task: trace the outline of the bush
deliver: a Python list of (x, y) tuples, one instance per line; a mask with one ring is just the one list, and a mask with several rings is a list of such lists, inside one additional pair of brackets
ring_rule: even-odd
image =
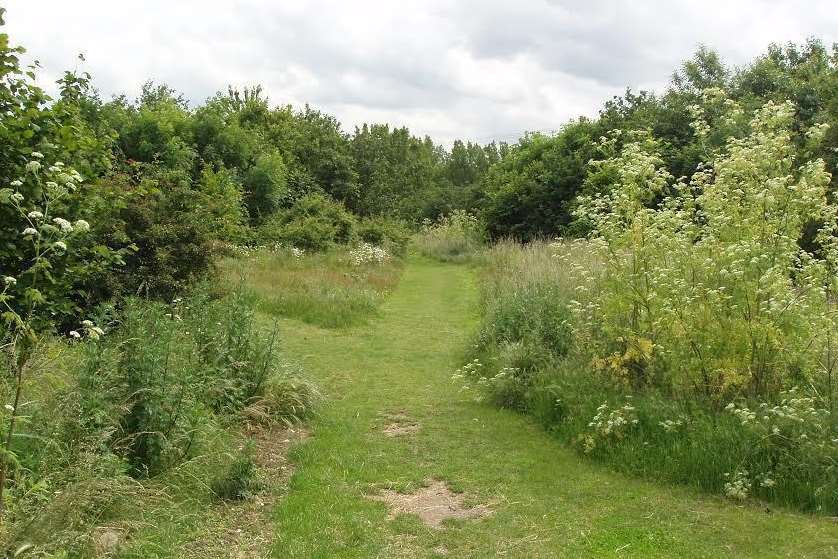
[(416, 235), (415, 240), (416, 247), (422, 255), (446, 262), (459, 262), (471, 260), (484, 245), (485, 235), (482, 225), (476, 217), (462, 210), (456, 210), (446, 216), (441, 216), (435, 223), (425, 219), (420, 233)]
[(357, 230), (358, 237), (363, 241), (370, 244), (384, 248), (390, 253), (396, 256), (403, 256), (410, 240), (410, 231), (404, 222), (387, 218), (377, 217), (375, 218), (366, 218), (361, 221)]
[(258, 235), (262, 242), (269, 244), (279, 242), (312, 252), (324, 251), (337, 244), (348, 244), (355, 238), (357, 222), (355, 218), (339, 203), (323, 195), (313, 194), (302, 198), (288, 210), (276, 214), (260, 227)]

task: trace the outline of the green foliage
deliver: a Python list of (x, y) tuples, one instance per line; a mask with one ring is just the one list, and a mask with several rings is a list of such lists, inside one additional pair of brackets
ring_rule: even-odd
[(588, 162), (594, 154), (592, 135), (596, 133), (596, 126), (588, 120), (582, 119), (565, 126), (561, 132), (551, 137), (536, 134), (527, 136), (518, 143), (501, 162), (491, 167), (484, 179), (486, 200), (483, 205), (483, 214), (489, 234), (494, 238), (512, 237), (525, 241), (567, 233), (572, 220), (572, 205), (585, 180)]
[[(82, 549), (92, 530), (103, 522), (134, 521), (146, 506), (150, 518), (160, 519), (180, 491), (188, 492), (188, 499), (210, 498), (210, 489), (223, 498), (240, 498), (255, 490), (252, 467), (230, 454), (236, 450), (222, 425), (254, 418), (254, 406), (261, 406), (260, 422), (289, 424), (311, 415), (318, 396), (315, 388), (298, 378), (299, 370), (279, 365), (274, 334), (256, 327), (249, 297), (239, 291), (218, 297), (202, 289), (190, 297), (167, 304), (131, 299), (120, 313), (106, 312), (100, 320), (119, 325), (95, 343), (73, 343), (57, 340), (37, 349), (30, 367), (41, 372), (27, 394), (27, 418), (11, 450), (22, 458), (12, 477), (8, 530), (2, 532), (19, 542), (36, 542), (41, 549), (60, 548)], [(3, 399), (14, 388), (3, 384)], [(139, 478), (142, 483), (130, 480), (126, 474)], [(165, 499), (154, 493), (165, 489)]]
[(203, 291), (196, 293), (186, 306), (180, 301), (170, 310), (176, 316), (184, 315), (195, 342), (205, 379), (204, 400), (214, 411), (230, 413), (239, 411), (247, 404), (264, 392), (266, 383), (274, 370), (278, 339), (276, 328), (265, 338), (255, 327), (252, 296), (239, 289), (220, 300), (212, 300), (210, 293)]
[(207, 166), (202, 172), (197, 188), (202, 195), (197, 210), (205, 215), (197, 218), (207, 226), (215, 240), (234, 242), (246, 240), (248, 234), (247, 227), (248, 212), (244, 204), (242, 190), (233, 173), (222, 167), (215, 171)]
[(250, 213), (256, 221), (262, 221), (282, 207), (289, 205), (294, 201), (288, 188), (287, 170), (281, 154), (277, 152), (261, 154), (256, 160), (253, 166), (247, 171), (244, 180), (247, 191), (247, 202)]
[(409, 243), (411, 234), (410, 230), (404, 222), (392, 219), (380, 217), (373, 217), (360, 220), (357, 230), (357, 235), (360, 240), (375, 246), (383, 247), (391, 253), (397, 256), (404, 256)]
[(355, 238), (357, 221), (341, 204), (323, 195), (313, 194), (302, 198), (287, 210), (276, 214), (259, 229), (259, 237), (265, 242), (281, 242), (308, 251), (324, 251), (337, 244), (348, 244)]
[(126, 273), (122, 278), (124, 291), (169, 299), (201, 278), (211, 269), (213, 255), (209, 247), (212, 236), (215, 232), (209, 228), (212, 223), (204, 219), (209, 208), (201, 204), (201, 197), (182, 176), (157, 169), (144, 169), (145, 173), (139, 184), (133, 185), (131, 180), (124, 176), (115, 176), (108, 179), (122, 184), (113, 185), (117, 189), (137, 188), (143, 194), (132, 199), (116, 217), (124, 232), (124, 238), (130, 239), (136, 250), (126, 261)]

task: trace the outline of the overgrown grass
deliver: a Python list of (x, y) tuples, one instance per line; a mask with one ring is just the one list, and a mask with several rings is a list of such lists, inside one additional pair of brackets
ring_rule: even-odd
[(838, 454), (834, 422), (820, 402), (794, 390), (768, 397), (738, 400), (726, 408), (696, 392), (675, 391), (651, 382), (636, 387), (597, 364), (604, 359), (619, 359), (624, 368), (644, 365), (643, 347), (629, 347), (617, 356), (600, 356), (590, 341), (576, 336), (572, 308), (579, 275), (569, 273), (567, 262), (585, 263), (588, 270), (597, 268), (582, 242), (566, 244), (533, 243), (524, 247), (504, 242), (490, 250), (483, 278), (482, 326), (458, 375), (478, 398), (535, 415), (547, 428), (583, 453), (618, 470), (651, 479), (683, 484), (738, 500), (753, 497), (799, 509), (833, 515), (838, 514)]
[(456, 210), (449, 215), (440, 217), (436, 222), (425, 221), (419, 233), (415, 234), (413, 243), (419, 254), (444, 262), (467, 262), (472, 260), (480, 254), (485, 245), (485, 232), (478, 219), (472, 215), (460, 210)]
[(124, 309), (105, 312), (100, 319), (111, 326), (102, 340), (74, 344), (55, 338), (39, 349), (27, 372), (33, 377), (24, 396), (26, 418), (12, 446), (14, 464), (0, 541), (4, 551), (30, 547), (27, 557), (91, 557), (114, 553), (118, 545), (121, 557), (176, 556), (176, 548), (199, 527), (208, 508), (219, 499), (245, 498), (254, 488), (242, 449), (242, 424), (298, 422), (311, 415), (318, 394), (296, 369), (281, 363), (275, 329), (256, 322), (249, 297), (243, 292), (219, 293), (204, 289), (168, 304), (138, 300), (128, 301)]
[(342, 248), (323, 253), (307, 254), (285, 249), (259, 251), (245, 258), (230, 258), (220, 262), (225, 278), (230, 283), (244, 282), (257, 298), (259, 310), (272, 315), (295, 318), (305, 322), (328, 328), (339, 328), (358, 324), (375, 315), (382, 301), (398, 282), (401, 270), (401, 261), (390, 257), (377, 261), (364, 258), (362, 249)]

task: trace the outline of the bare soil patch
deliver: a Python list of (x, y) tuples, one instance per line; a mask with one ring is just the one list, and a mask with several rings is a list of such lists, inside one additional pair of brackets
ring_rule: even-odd
[(382, 428), (382, 432), (385, 436), (392, 437), (397, 437), (415, 434), (421, 429), (421, 425), (417, 422), (411, 419), (404, 410), (392, 413), (385, 413), (381, 415), (389, 422)]
[(444, 521), (450, 519), (475, 519), (484, 517), (491, 514), (491, 510), (482, 504), (471, 508), (465, 505), (466, 495), (451, 491), (446, 482), (438, 480), (428, 480), (426, 486), (409, 495), (390, 490), (383, 490), (377, 495), (370, 497), (374, 500), (385, 503), (390, 510), (390, 517), (394, 518), (402, 514), (412, 514), (418, 516), (426, 525), (439, 529)]

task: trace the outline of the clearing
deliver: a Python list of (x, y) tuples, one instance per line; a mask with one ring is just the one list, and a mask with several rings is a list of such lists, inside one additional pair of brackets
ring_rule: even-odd
[[(282, 321), (284, 353), (302, 364), (326, 395), (319, 415), (310, 425), (312, 436), (290, 451), (295, 468), (288, 493), (276, 506), (272, 556), (284, 558), (505, 557), (838, 557), (838, 522), (753, 505), (741, 505), (679, 487), (661, 486), (616, 474), (578, 456), (524, 416), (469, 401), (450, 380), (461, 351), (476, 324), (478, 297), (475, 273), (467, 267), (412, 258), (399, 285), (383, 306), (379, 317), (362, 326), (331, 330), (288, 319)], [(423, 522), (420, 514), (401, 513), (434, 492), (453, 512), (437, 526)]]

